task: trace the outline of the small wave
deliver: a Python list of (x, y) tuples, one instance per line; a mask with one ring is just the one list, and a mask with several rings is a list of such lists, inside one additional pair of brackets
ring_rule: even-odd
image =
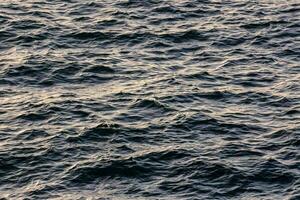
[(105, 122), (103, 122), (92, 128), (87, 128), (80, 133), (80, 134), (75, 136), (71, 136), (67, 138), (67, 141), (72, 142), (78, 142), (97, 141), (104, 141), (113, 139), (113, 137), (115, 134), (119, 134), (122, 130), (119, 124), (112, 124)]
[(19, 140), (33, 140), (37, 138), (42, 138), (49, 137), (50, 135), (50, 134), (43, 130), (31, 129), (33, 130), (26, 130), (18, 134), (16, 138)]
[(104, 73), (114, 73), (115, 71), (113, 68), (105, 66), (92, 66), (84, 70), (84, 72), (97, 73), (103, 74)]
[(133, 155), (126, 158), (113, 159), (105, 160), (100, 160), (94, 163), (89, 162), (84, 164), (84, 166), (74, 166), (68, 170), (69, 176), (73, 181), (80, 182), (93, 181), (96, 179), (108, 177), (110, 178), (121, 177), (126, 177), (133, 178), (144, 177), (154, 175), (153, 170), (158, 167), (155, 166), (155, 162), (166, 163), (170, 160), (175, 159), (179, 159), (188, 155), (181, 150), (167, 150), (165, 151), (155, 152), (151, 152), (133, 153)]
[(45, 120), (49, 118), (49, 114), (51, 113), (25, 113), (27, 114), (22, 114), (17, 117), (18, 119), (22, 119), (28, 121), (41, 121)]
[(161, 109), (166, 111), (171, 110), (172, 110), (172, 109), (157, 100), (153, 99), (139, 99), (135, 101), (136, 102), (129, 107), (134, 108), (138, 109), (136, 108), (157, 109)]
[(288, 21), (280, 20), (282, 21), (265, 21), (254, 23), (245, 24), (241, 25), (242, 28), (249, 29), (259, 29), (268, 28), (273, 25), (287, 25), (288, 23)]
[(94, 39), (101, 40), (105, 40), (110, 38), (105, 34), (101, 32), (97, 31), (93, 32), (78, 32), (69, 34), (64, 37), (68, 38), (69, 37), (80, 40), (96, 40)]

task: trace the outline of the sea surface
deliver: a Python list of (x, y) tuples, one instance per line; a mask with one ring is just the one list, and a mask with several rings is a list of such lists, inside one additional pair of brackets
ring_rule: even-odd
[(300, 200), (300, 0), (93, 0), (0, 0), (0, 199), (58, 199), (83, 200), (87, 199), (114, 200), (148, 199), (153, 200)]

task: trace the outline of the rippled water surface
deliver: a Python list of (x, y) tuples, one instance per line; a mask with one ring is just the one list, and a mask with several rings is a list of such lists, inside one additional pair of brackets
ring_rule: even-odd
[(0, 197), (7, 199), (197, 199), (205, 200), (220, 199), (252, 200), (259, 199), (279, 199), (296, 200), (300, 198), (300, 0), (267, 0), (261, 1), (243, 0), (172, 0), (168, 1), (152, 0), (101, 0), (96, 1), (68, 0), (1, 0), (0, 8)]

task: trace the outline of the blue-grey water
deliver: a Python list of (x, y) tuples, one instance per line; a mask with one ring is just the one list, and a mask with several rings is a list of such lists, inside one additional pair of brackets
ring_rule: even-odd
[(0, 8), (0, 199), (110, 199), (115, 200), (135, 199), (266, 200), (300, 200), (300, 0), (168, 0), (96, 0), (92, 1), (76, 0), (1, 0)]

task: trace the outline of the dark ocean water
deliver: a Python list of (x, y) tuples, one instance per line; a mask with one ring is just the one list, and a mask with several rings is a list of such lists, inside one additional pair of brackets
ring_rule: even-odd
[(136, 199), (271, 200), (300, 200), (300, 0), (266, 0), (262, 1), (246, 0), (172, 0), (168, 1), (152, 0), (104, 0), (100, 1), (68, 0), (1, 0), (0, 6), (0, 195), (4, 199)]

